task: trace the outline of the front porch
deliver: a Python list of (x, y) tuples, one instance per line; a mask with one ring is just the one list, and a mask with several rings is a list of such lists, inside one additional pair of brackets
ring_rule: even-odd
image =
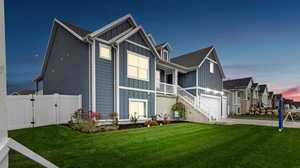
[(156, 93), (164, 95), (177, 95), (178, 76), (178, 71), (176, 68), (170, 67), (164, 64), (157, 64), (156, 71)]

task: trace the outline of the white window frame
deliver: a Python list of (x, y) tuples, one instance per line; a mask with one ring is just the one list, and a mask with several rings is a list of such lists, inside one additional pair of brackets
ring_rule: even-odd
[[(163, 60), (169, 61), (169, 53), (165, 48), (162, 53), (162, 56)], [(165, 59), (164, 53), (167, 53), (167, 59)]]
[(129, 120), (130, 118), (130, 102), (132, 101), (137, 102), (141, 102), (145, 103), (145, 109), (146, 107), (145, 111), (145, 114), (146, 118), (138, 118), (139, 120), (143, 120), (148, 119), (148, 100), (147, 99), (143, 99), (129, 98), (128, 101), (128, 108)]
[(210, 69), (210, 73), (214, 73), (214, 62), (210, 61), (210, 67), (209, 65)]
[[(101, 43), (99, 43), (99, 58), (100, 58), (111, 61), (112, 59), (112, 55), (111, 46), (106, 45)], [(110, 53), (109, 51), (110, 57), (109, 58), (105, 57), (104, 58), (101, 54), (101, 49), (102, 47), (105, 48), (109, 49)]]
[[(133, 79), (144, 81), (145, 81), (149, 82), (150, 70), (150, 58), (146, 56), (142, 55), (138, 53), (127, 50), (127, 68), (126, 66), (127, 70), (127, 77)], [(140, 57), (146, 58), (148, 61), (147, 77), (147, 79), (141, 79), (137, 77), (131, 76), (129, 75), (128, 70), (128, 65), (129, 67), (128, 61), (129, 63), (128, 59), (128, 55), (129, 53), (137, 56)], [(138, 69), (139, 71), (139, 67), (137, 67)]]

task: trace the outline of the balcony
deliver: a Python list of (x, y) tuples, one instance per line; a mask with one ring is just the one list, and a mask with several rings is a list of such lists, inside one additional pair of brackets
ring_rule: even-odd
[(176, 95), (176, 85), (164, 83), (162, 82), (160, 82), (155, 85), (157, 85), (156, 88), (156, 92), (161, 94), (170, 95)]

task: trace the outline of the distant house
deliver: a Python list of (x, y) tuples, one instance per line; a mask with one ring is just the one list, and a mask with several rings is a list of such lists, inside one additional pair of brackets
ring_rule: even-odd
[(275, 106), (274, 99), (274, 92), (268, 92), (268, 106), (272, 108), (276, 107)]
[(282, 94), (274, 94), (273, 96), (274, 106), (275, 104), (274, 108), (278, 108), (279, 106), (279, 101), (283, 99)]
[(35, 90), (25, 89), (23, 90), (22, 90), (15, 92), (14, 92), (9, 95), (29, 95), (36, 94), (36, 91)]
[(300, 109), (300, 102), (295, 102), (294, 100), (294, 103), (293, 103), (296, 108), (299, 109)]
[(251, 99), (250, 97), (251, 101), (251, 106), (254, 107), (258, 107), (259, 105), (259, 90), (258, 83), (253, 83), (251, 87)]
[(269, 103), (268, 98), (269, 94), (268, 96), (268, 89), (266, 84), (262, 85), (259, 85), (259, 103), (261, 107), (269, 107)]
[(224, 89), (231, 91), (233, 95), (232, 98), (233, 110), (235, 114), (244, 114), (248, 112), (251, 104), (251, 90), (253, 82), (253, 79), (250, 77), (246, 77), (248, 78), (244, 78), (229, 80), (224, 81), (223, 84)]
[(43, 82), (43, 88), (44, 94), (50, 94), (57, 93), (61, 94), (82, 95), (82, 104), (85, 111), (97, 112), (101, 112), (105, 119), (109, 119), (109, 112), (117, 112), (119, 120), (130, 120), (133, 116), (137, 116), (142, 120), (146, 120), (158, 114), (170, 112), (170, 106), (174, 104), (177, 96), (187, 104), (193, 107), (188, 114), (191, 114), (193, 110), (208, 120), (217, 120), (225, 116), (227, 112), (226, 98), (223, 91), (223, 85), (222, 81), (225, 77), (222, 66), (215, 48), (212, 46), (202, 49), (170, 59), (172, 48), (168, 42), (157, 44), (153, 36), (145, 32), (142, 26), (137, 24), (132, 16), (129, 14), (95, 31), (89, 31), (61, 20), (55, 19), (52, 28), (49, 42), (41, 74), (36, 78), (35, 82)]

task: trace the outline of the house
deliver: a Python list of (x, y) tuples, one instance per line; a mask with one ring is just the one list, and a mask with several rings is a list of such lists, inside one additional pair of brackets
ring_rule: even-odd
[(267, 107), (269, 106), (268, 95), (269, 97), (268, 93), (268, 89), (266, 84), (262, 85), (259, 85), (259, 103), (261, 107)]
[(268, 107), (273, 108), (275, 107), (274, 100), (274, 92), (268, 92)]
[(246, 77), (248, 78), (243, 78), (237, 79), (227, 80), (223, 82), (223, 85), (224, 89), (231, 91), (233, 95), (232, 98), (233, 110), (235, 114), (243, 114), (248, 113), (249, 110), (251, 105), (252, 97), (251, 95), (253, 80), (251, 77)]
[(251, 106), (254, 107), (258, 107), (259, 105), (259, 93), (258, 95), (259, 90), (258, 83), (253, 83), (251, 87), (251, 95), (250, 100), (251, 98)]
[(293, 101), (295, 102), (293, 103), (296, 108), (296, 109), (300, 109), (300, 102)]
[(177, 96), (189, 107), (188, 117), (193, 118), (200, 118), (204, 120), (220, 119), (226, 112), (226, 98), (223, 94), (223, 88), (222, 81), (225, 76), (219, 59), (216, 50), (213, 46), (203, 49), (171, 59), (170, 56), (173, 49), (168, 42), (157, 44), (153, 36), (145, 32), (144, 28), (140, 25), (138, 25), (132, 16), (129, 14), (95, 31), (89, 31), (61, 20), (56, 19), (54, 20), (41, 74), (35, 80), (37, 87), (39, 82), (43, 82), (43, 90), (44, 94), (51, 94), (55, 93), (75, 95), (82, 94), (82, 104), (85, 111), (100, 112), (104, 115), (104, 120), (109, 119), (109, 112), (117, 112), (119, 120), (125, 121), (135, 116), (141, 120), (150, 118), (158, 114), (170, 112), (170, 106), (174, 104)]
[(279, 106), (279, 101), (282, 100), (283, 96), (282, 98), (282, 94), (274, 94), (273, 98), (274, 100), (273, 99), (274, 103), (275, 106), (273, 107), (277, 109)]

